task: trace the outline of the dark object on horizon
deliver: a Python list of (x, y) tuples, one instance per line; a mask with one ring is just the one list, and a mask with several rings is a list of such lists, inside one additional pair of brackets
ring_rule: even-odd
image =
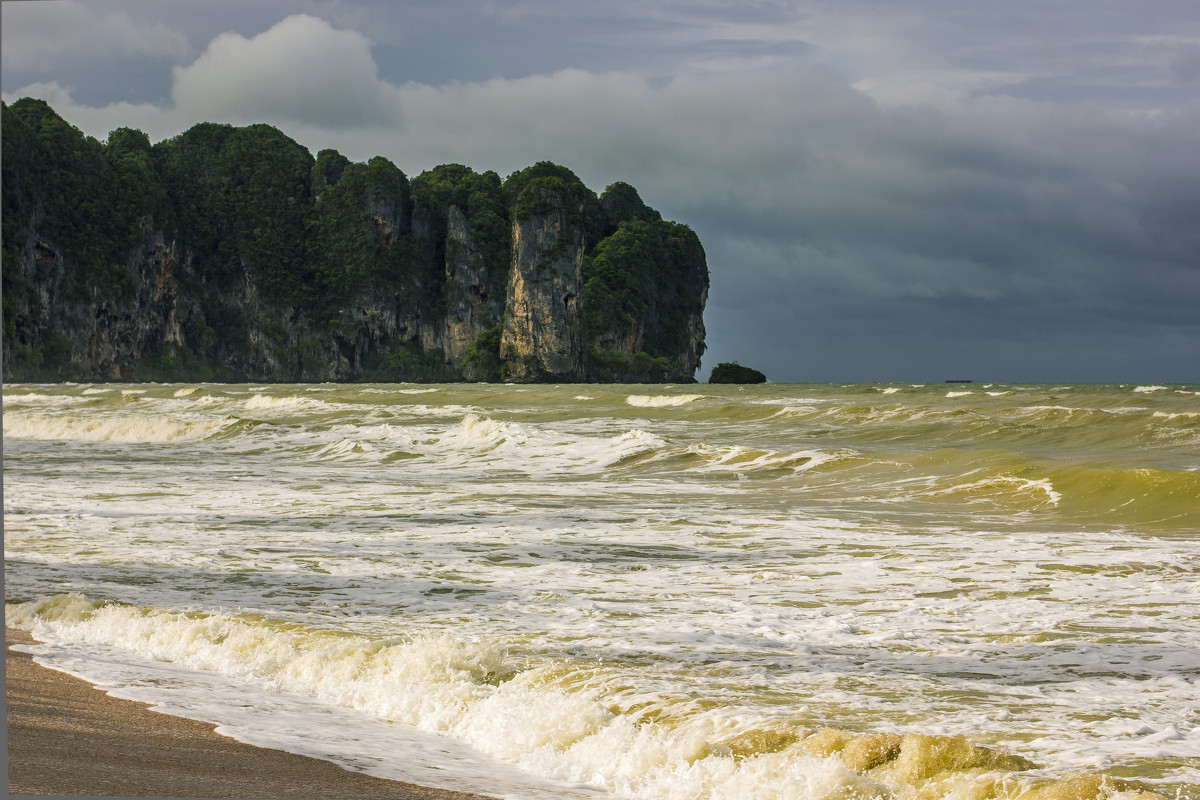
[(749, 384), (762, 383), (766, 381), (765, 374), (752, 368), (740, 365), (736, 362), (725, 362), (719, 364), (713, 369), (709, 379), (709, 384)]
[(119, 127), (104, 143), (83, 134), (42, 101), (26, 98), (2, 106), (3, 274), (3, 379), (16, 381), (349, 382), (452, 381), (692, 383), (705, 347), (703, 313), (710, 283), (704, 250), (691, 228), (662, 219), (629, 184), (615, 182), (598, 196), (568, 168), (543, 161), (507, 177), (447, 163), (410, 178), (384, 157), (358, 164), (330, 149), (315, 155), (274, 127), (204, 123), (154, 145), (143, 131)]

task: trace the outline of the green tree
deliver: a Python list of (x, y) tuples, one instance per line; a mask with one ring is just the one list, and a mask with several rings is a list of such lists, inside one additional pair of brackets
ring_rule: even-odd
[[(703, 250), (696, 235), (686, 225), (657, 220), (622, 222), (616, 232), (602, 241), (583, 267), (584, 293), (583, 316), (585, 341), (595, 346), (598, 341), (636, 325), (642, 330), (642, 350), (652, 359), (676, 356), (686, 349), (690, 334), (688, 325), (691, 318), (702, 311), (703, 290), (707, 287), (707, 269)], [(611, 361), (602, 364), (593, 357), (594, 366), (604, 374), (613, 371)]]

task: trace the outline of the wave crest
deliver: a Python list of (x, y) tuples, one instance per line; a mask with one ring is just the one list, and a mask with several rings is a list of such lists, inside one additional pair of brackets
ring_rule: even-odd
[(470, 743), (480, 751), (544, 777), (580, 783), (632, 798), (787, 796), (810, 800), (856, 797), (1026, 797), (1032, 800), (1111, 798), (1115, 790), (1137, 792), (1139, 800), (1155, 798), (1147, 786), (1100, 776), (1075, 776), (1064, 780), (1042, 775), (1028, 759), (958, 737), (917, 733), (857, 733), (826, 728), (814, 732), (799, 725), (704, 712), (692, 706), (664, 716), (623, 704), (605, 693), (603, 671), (562, 660), (518, 664), (495, 642), (461, 640), (445, 635), (374, 639), (305, 626), (234, 615), (186, 613), (94, 601), (72, 594), (6, 606), (6, 621), (52, 644), (85, 643), (122, 650), (134, 656), (222, 674), (253, 687), (302, 695), (326, 705), (350, 709)]
[(228, 416), (214, 419), (188, 420), (145, 415), (93, 416), (76, 416), (70, 415), (54, 416), (5, 411), (3, 415), (4, 436), (18, 439), (107, 442), (126, 443), (161, 443), (203, 440), (220, 432), (237, 420)]
[(684, 395), (631, 395), (627, 397), (625, 402), (630, 406), (642, 408), (657, 408), (682, 406), (704, 398), (704, 395), (688, 394)]

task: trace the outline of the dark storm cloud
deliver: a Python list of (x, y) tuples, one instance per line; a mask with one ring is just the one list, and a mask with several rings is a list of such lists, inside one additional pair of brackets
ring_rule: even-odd
[(625, 179), (666, 216), (694, 226), (705, 245), (712, 274), (707, 365), (738, 357), (778, 379), (1197, 380), (1200, 376), (1200, 83), (1200, 31), (1194, 6), (1162, 2), (1140, 17), (1124, 6), (1001, 4), (916, 0), (912, 3), (541, 3), (457, 2), (430, 4), (283, 2), (204, 4), (225, 14), (221, 25), (172, 5), (132, 1), (87, 6), (93, 20), (124, 13), (105, 34), (115, 43), (130, 31), (162, 30), (175, 55), (130, 47), (130, 59), (176, 59), (164, 101), (114, 93), (106, 103), (80, 96), (68, 73), (38, 66), (31, 52), (10, 57), (9, 4), (5, 3), (5, 98), (12, 99), (9, 63), (71, 121), (98, 137), (119, 125), (135, 125), (162, 139), (203, 119), (273, 122), (312, 149), (334, 146), (356, 159), (384, 154), (411, 174), (446, 161), (506, 173), (545, 158), (569, 165), (594, 189)]

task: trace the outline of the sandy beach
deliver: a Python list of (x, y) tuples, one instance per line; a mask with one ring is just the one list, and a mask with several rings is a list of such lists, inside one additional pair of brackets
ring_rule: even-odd
[(30, 655), (13, 651), (10, 645), (35, 642), (25, 631), (6, 627), (6, 678), (9, 793), (33, 795), (315, 799), (393, 798), (397, 800), (482, 800), (482, 796), (434, 789), (352, 773), (330, 762), (244, 744), (214, 732), (213, 725), (152, 711), (142, 703), (113, 698), (83, 680), (37, 665)]

